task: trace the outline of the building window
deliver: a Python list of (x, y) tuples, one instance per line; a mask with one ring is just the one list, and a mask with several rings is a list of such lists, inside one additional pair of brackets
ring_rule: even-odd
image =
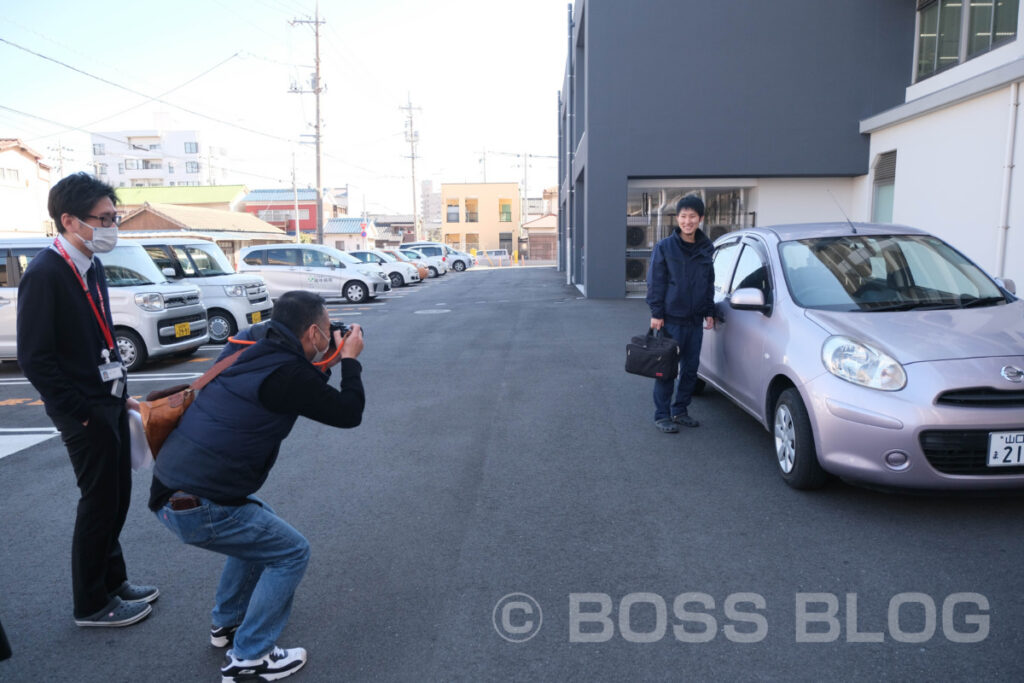
[(185, 153), (192, 154), (198, 154), (198, 142), (185, 142), (184, 147)]
[(880, 155), (875, 167), (873, 187), (872, 206), (872, 221), (878, 223), (891, 223), (893, 218), (894, 189), (897, 151), (890, 151)]
[(168, 161), (167, 168), (168, 174), (173, 174), (175, 173), (175, 169), (173, 163), (169, 162)]
[(108, 172), (108, 165), (105, 163), (98, 163), (94, 165), (95, 169), (95, 175), (100, 176), (106, 176)]
[(470, 250), (480, 250), (479, 233), (465, 233), (465, 249), (471, 253), (474, 253)]
[(915, 81), (919, 81), (1015, 39), (1019, 6), (1019, 0), (917, 0), (918, 16), (917, 69)]
[[(287, 222), (295, 219), (295, 213), (294, 209), (268, 209), (257, 211), (257, 217), (267, 222)], [(309, 220), (309, 209), (299, 209), (300, 220)]]
[(17, 169), (9, 168), (0, 168), (0, 180), (4, 180), (16, 183), (19, 179), (19, 172)]
[(149, 150), (157, 150), (161, 149), (161, 147), (160, 143), (152, 143), (148, 145)]
[(459, 223), (459, 203), (458, 199), (448, 199), (446, 202), (446, 222), (453, 223)]
[(502, 199), (503, 200), (499, 200), (499, 222), (512, 222), (512, 207), (511, 201)]
[(139, 167), (139, 161), (136, 159), (125, 159), (124, 164), (124, 168), (128, 170), (137, 170)]
[(102, 143), (93, 143), (93, 155), (105, 155), (105, 145)]
[(199, 163), (194, 161), (186, 161), (186, 173), (194, 174), (195, 173), (199, 173)]
[(147, 170), (160, 169), (162, 168), (162, 162), (158, 160), (143, 160), (142, 164), (142, 168)]
[(118, 165), (118, 171), (119, 175), (123, 175), (125, 171), (125, 166), (124, 162), (119, 162)]
[(479, 222), (479, 214), (478, 207), (479, 203), (478, 199), (466, 199), (465, 203), (466, 205), (466, 222)]

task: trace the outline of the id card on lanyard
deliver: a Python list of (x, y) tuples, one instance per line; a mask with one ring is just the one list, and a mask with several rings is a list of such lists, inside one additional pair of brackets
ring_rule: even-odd
[[(123, 365), (120, 361), (111, 361), (111, 356), (114, 349), (114, 343), (111, 331), (106, 319), (106, 311), (102, 293), (97, 286), (98, 306), (80, 272), (59, 240), (55, 239), (54, 246), (69, 266), (82, 287), (83, 291), (89, 302), (104, 338), (107, 347), (101, 351), (101, 363), (97, 366), (102, 382), (113, 382), (111, 389), (111, 394), (116, 397), (120, 397), (122, 393), (125, 373)], [(94, 263), (92, 267), (96, 267)]]

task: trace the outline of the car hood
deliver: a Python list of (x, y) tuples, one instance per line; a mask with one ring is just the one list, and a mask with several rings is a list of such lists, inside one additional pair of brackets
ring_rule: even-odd
[(972, 309), (952, 309), (877, 313), (861, 312), (837, 312), (807, 309), (806, 316), (832, 334), (843, 335), (879, 348), (904, 364), (925, 361), (1024, 355), (1024, 301), (1018, 300), (1008, 304)]

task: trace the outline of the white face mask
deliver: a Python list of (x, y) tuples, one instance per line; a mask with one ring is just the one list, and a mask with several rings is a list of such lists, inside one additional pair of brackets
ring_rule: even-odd
[[(327, 340), (327, 344), (325, 348), (321, 350), (316, 347), (315, 342), (313, 344), (315, 351), (314, 357), (311, 362), (316, 363), (321, 361), (326, 353), (330, 347), (330, 339), (328, 336)], [(319, 334), (322, 335), (324, 334), (321, 329), (317, 325), (316, 329)]]
[(108, 253), (116, 246), (118, 239), (118, 228), (113, 225), (107, 228), (92, 226), (78, 219), (80, 223), (91, 228), (93, 236), (91, 240), (83, 240), (84, 246), (94, 253)]

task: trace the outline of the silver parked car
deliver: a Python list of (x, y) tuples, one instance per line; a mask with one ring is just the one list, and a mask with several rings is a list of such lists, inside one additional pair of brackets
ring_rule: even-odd
[(759, 420), (774, 436), (775, 454), (783, 480), (797, 489), (823, 485), (829, 474), (871, 485), (925, 489), (973, 489), (1024, 488), (1024, 303), (1015, 297), (1013, 281), (996, 281), (947, 243), (923, 231), (900, 226), (857, 224), (810, 224), (747, 229), (721, 236), (715, 243), (715, 329), (705, 331), (698, 376)]

